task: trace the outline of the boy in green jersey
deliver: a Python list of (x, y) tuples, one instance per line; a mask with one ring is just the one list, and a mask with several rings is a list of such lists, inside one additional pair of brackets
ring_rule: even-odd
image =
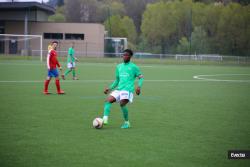
[(62, 74), (62, 79), (66, 80), (65, 79), (65, 77), (72, 71), (73, 76), (73, 80), (78, 80), (76, 76), (76, 69), (75, 71), (76, 64), (75, 62), (79, 60), (74, 56), (75, 52), (74, 47), (74, 43), (72, 43), (72, 46), (68, 49), (67, 64), (67, 69), (63, 75)]
[[(140, 95), (141, 91), (141, 89), (144, 79), (142, 74), (138, 66), (131, 62), (130, 61), (130, 60), (133, 55), (133, 51), (129, 49), (125, 49), (127, 50), (124, 50), (123, 59), (123, 63), (117, 65), (116, 68), (115, 81), (107, 88), (105, 88), (104, 93), (106, 94), (111, 91), (110, 95), (107, 98), (104, 107), (104, 111), (103, 116), (104, 124), (107, 125), (108, 123), (108, 117), (110, 112), (111, 104), (115, 102), (119, 102), (120, 104), (121, 109), (125, 121), (124, 124), (122, 124), (121, 128), (126, 129), (131, 127), (130, 124), (128, 117), (128, 110), (126, 106), (128, 102), (132, 103), (133, 99), (133, 92), (135, 91), (137, 95)], [(140, 79), (139, 80), (136, 90), (134, 88), (134, 83), (136, 78)]]

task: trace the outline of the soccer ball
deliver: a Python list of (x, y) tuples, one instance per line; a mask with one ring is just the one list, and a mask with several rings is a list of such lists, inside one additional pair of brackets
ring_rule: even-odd
[(103, 126), (103, 119), (101, 118), (95, 118), (93, 121), (93, 127), (97, 129), (101, 129)]

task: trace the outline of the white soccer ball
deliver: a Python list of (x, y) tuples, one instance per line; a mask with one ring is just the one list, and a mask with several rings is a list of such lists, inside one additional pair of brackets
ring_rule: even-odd
[(97, 129), (101, 129), (103, 126), (103, 119), (101, 118), (95, 118), (93, 121), (93, 127)]

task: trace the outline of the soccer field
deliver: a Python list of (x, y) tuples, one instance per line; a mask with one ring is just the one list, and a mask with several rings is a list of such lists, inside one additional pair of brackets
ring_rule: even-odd
[(121, 129), (120, 126), (123, 122), (122, 115), (118, 104), (114, 104), (111, 109), (109, 124), (100, 130), (92, 128), (92, 120), (98, 116), (102, 116), (103, 106), (106, 95), (103, 94), (103, 89), (111, 83), (114, 78), (116, 63), (79, 63), (77, 71), (79, 80), (73, 81), (70, 73), (65, 81), (61, 81), (61, 86), (67, 95), (57, 95), (53, 79), (48, 90), (54, 94), (48, 95), (43, 95), (43, 82), (46, 77), (46, 65), (36, 61), (14, 60), (0, 60), (0, 167), (90, 167), (94, 166), (109, 167), (156, 167), (160, 166), (177, 167), (196, 167), (217, 166), (222, 167), (249, 166), (250, 160), (228, 160), (228, 150), (250, 150), (250, 67), (238, 66), (186, 65), (174, 65), (138, 64), (145, 77), (141, 95), (134, 98), (134, 102), (128, 106), (132, 129)]

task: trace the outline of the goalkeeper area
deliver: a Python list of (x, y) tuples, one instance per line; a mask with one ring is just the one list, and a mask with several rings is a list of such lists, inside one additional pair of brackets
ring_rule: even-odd
[[(61, 80), (61, 86), (67, 95), (57, 95), (53, 79), (50, 84), (49, 91), (54, 93), (48, 96), (43, 94), (43, 83), (47, 75), (46, 64), (38, 59), (30, 59), (19, 56), (0, 56), (0, 157), (0, 166), (19, 167), (57, 167), (79, 167), (86, 166), (119, 167), (137, 166), (135, 167), (170, 166), (177, 167), (212, 166), (229, 167), (250, 165), (248, 160), (228, 160), (228, 150), (250, 150), (249, 138), (250, 116), (250, 66), (211, 64), (200, 65), (192, 64), (187, 65), (163, 63), (157, 59), (132, 59), (140, 68), (145, 78), (144, 84), (142, 88), (142, 94), (134, 97), (134, 102), (128, 106), (131, 129), (124, 130), (119, 127), (123, 122), (122, 115), (118, 103), (112, 106), (108, 125), (98, 131), (92, 127), (93, 118), (102, 116), (104, 101), (106, 97), (103, 93), (103, 89), (111, 83), (115, 77), (115, 66), (123, 59), (109, 58), (92, 58), (80, 59), (76, 70), (79, 80), (72, 80), (70, 73), (65, 80)], [(63, 56), (58, 58), (65, 71), (66, 67), (66, 60)]]

